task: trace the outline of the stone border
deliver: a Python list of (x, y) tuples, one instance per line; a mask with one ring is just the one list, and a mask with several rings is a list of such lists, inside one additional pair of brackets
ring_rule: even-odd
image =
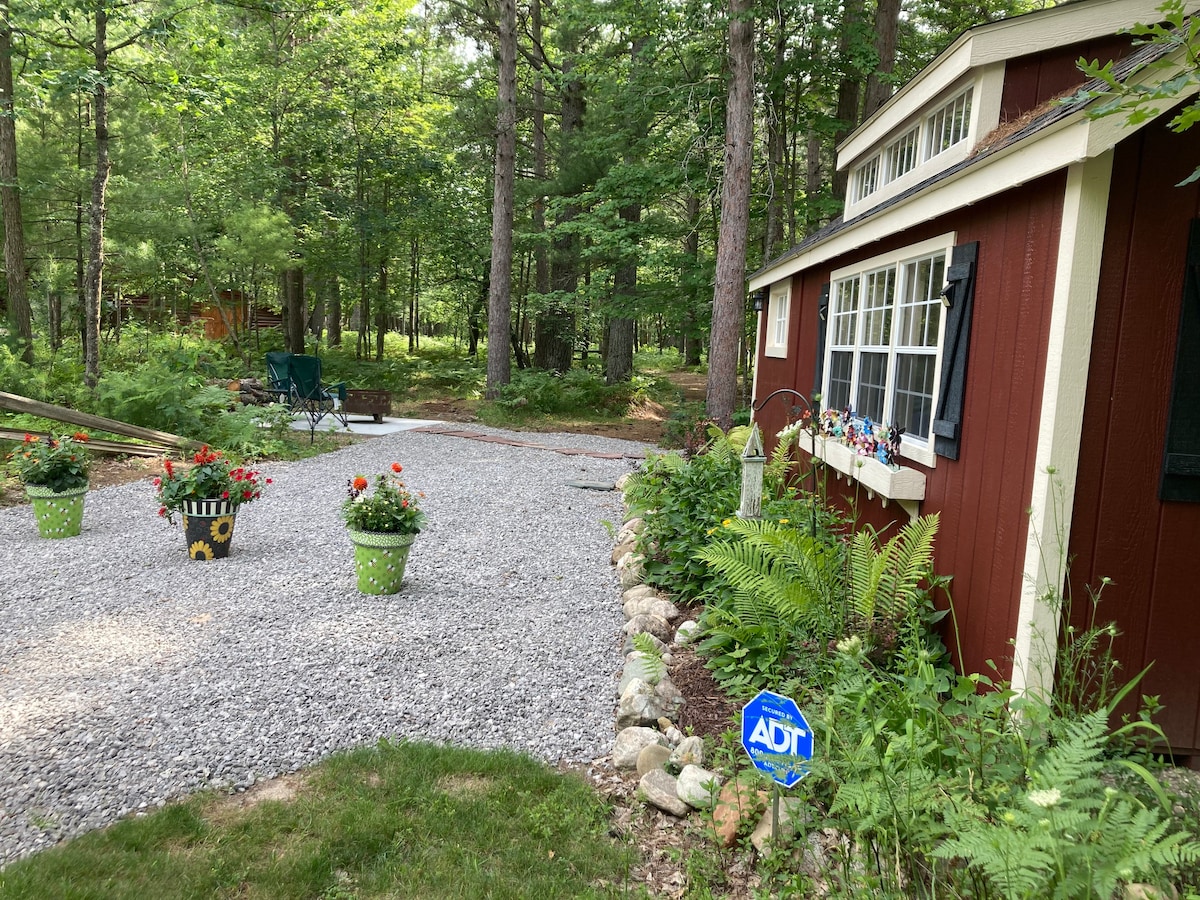
[[(704, 741), (699, 736), (685, 736), (675, 724), (687, 701), (670, 679), (669, 668), (674, 662), (671, 649), (691, 642), (699, 634), (699, 623), (689, 620), (675, 624), (683, 615), (669, 598), (644, 583), (644, 559), (636, 547), (645, 524), (641, 518), (626, 519), (617, 533), (611, 561), (619, 574), (625, 618), (624, 663), (617, 688), (616, 735), (610, 760), (617, 770), (637, 770), (639, 795), (651, 806), (682, 819), (697, 810), (710, 810), (717, 841), (727, 848), (733, 846), (744, 821), (758, 818), (750, 840), (759, 852), (768, 852), (772, 826), (767, 793), (756, 774), (748, 772), (726, 784), (719, 774), (704, 767)], [(634, 644), (634, 635), (645, 634), (656, 649), (652, 655), (641, 651)], [(781, 832), (790, 825), (792, 801), (785, 798), (780, 817)], [(629, 475), (617, 481), (616, 490), (623, 490)]]

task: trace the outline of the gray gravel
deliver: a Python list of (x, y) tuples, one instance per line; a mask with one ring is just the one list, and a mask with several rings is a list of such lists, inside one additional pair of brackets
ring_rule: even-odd
[[(229, 559), (203, 563), (187, 559), (181, 528), (157, 517), (153, 488), (145, 482), (91, 491), (87, 497), (82, 535), (66, 540), (40, 540), (27, 506), (0, 510), (0, 865), (69, 836), (205, 787), (234, 791), (314, 762), (333, 751), (392, 737), (524, 751), (548, 761), (596, 759), (612, 748), (614, 677), (621, 665), (619, 634), (622, 618), (607, 526), (622, 517), (618, 494), (567, 487), (566, 481), (612, 481), (637, 463), (596, 459), (410, 431), (373, 439), (311, 460), (263, 466), (274, 482), (261, 500), (240, 510)], [(338, 511), (349, 476), (382, 472), (394, 459), (402, 462), (410, 489), (425, 491), (429, 524), (413, 548), (401, 593), (391, 597), (362, 596), (355, 588), (352, 554)], [(513, 434), (548, 446), (640, 453), (643, 445), (591, 436)]]

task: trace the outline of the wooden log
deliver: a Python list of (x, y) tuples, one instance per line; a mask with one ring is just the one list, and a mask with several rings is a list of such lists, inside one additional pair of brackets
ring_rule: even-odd
[[(81, 444), (86, 449), (104, 454), (119, 455), (130, 455), (146, 457), (155, 457), (164, 455), (165, 447), (152, 445), (127, 443), (91, 438), (85, 443)], [(57, 438), (61, 435), (40, 431), (31, 431), (16, 429), (0, 428), (0, 439), (18, 442), (23, 442), (25, 434), (33, 434), (44, 440), (52, 437)]]
[(82, 427), (102, 430), (137, 439), (155, 445), (183, 449), (199, 448), (199, 442), (176, 435), (137, 426), (0, 391), (0, 409), (31, 414)]

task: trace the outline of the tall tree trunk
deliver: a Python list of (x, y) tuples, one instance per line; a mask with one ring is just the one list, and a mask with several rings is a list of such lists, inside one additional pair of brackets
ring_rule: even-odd
[[(631, 379), (633, 371), (635, 322), (632, 312), (635, 308), (638, 271), (638, 243), (635, 239), (633, 249), (614, 274), (614, 292), (618, 300), (616, 315), (609, 320), (605, 350), (606, 382), (612, 384)], [(621, 207), (620, 216), (624, 228), (632, 231), (641, 219), (641, 204), (635, 201)], [(642, 61), (641, 57), (646, 44), (645, 36), (638, 36), (631, 43), (630, 81), (633, 82)], [(644, 118), (639, 117), (630, 124), (634, 141), (641, 141), (648, 131)], [(627, 163), (633, 161), (627, 155)]]
[(89, 388), (95, 388), (100, 378), (99, 354), (104, 254), (105, 197), (110, 171), (107, 102), (108, 53), (107, 48), (107, 7), (101, 2), (96, 5), (94, 59), (96, 74), (93, 92), (94, 102), (95, 165), (89, 208), (89, 250), (85, 289), (84, 346), (85, 382)]
[(497, 399), (502, 386), (511, 382), (510, 338), (512, 250), (516, 133), (516, 75), (517, 29), (515, 0), (499, 0), (497, 122), (496, 150), (494, 180), (491, 266), (489, 280), (489, 318), (486, 399)]
[(388, 312), (390, 308), (389, 297), (389, 261), (387, 255), (382, 255), (379, 261), (378, 272), (378, 296), (376, 308), (375, 360), (379, 361), (383, 359), (384, 349), (384, 340), (388, 327)]
[(335, 273), (330, 275), (328, 282), (328, 289), (326, 307), (326, 323), (327, 339), (329, 346), (336, 347), (342, 344), (342, 314), (339, 276)]
[(867, 78), (864, 103), (863, 118), (868, 118), (890, 98), (892, 91), (890, 83), (883, 77), (891, 74), (894, 70), (898, 28), (901, 0), (877, 0), (875, 20), (875, 49), (878, 60), (877, 66)]
[(26, 364), (33, 364), (31, 309), (27, 293), (27, 267), (18, 175), (12, 59), (12, 37), (9, 3), (0, 1), (0, 205), (2, 209), (4, 232), (4, 255), (8, 296), (8, 314), (22, 346), (21, 357)]
[(708, 415), (724, 428), (730, 428), (737, 397), (738, 352), (744, 324), (745, 269), (748, 228), (753, 131), (754, 93), (753, 65), (754, 61), (754, 0), (729, 0), (729, 46), (730, 78), (726, 118), (726, 132), (721, 204), (721, 216), (716, 259), (712, 325), (710, 342), (706, 408)]
[(787, 13), (780, 3), (776, 8), (774, 27), (772, 72), (767, 81), (768, 110), (766, 115), (768, 188), (764, 242), (764, 259), (772, 260), (786, 248), (784, 229), (786, 211), (784, 202), (788, 195), (785, 184), (786, 179), (785, 154), (788, 139), (787, 102), (788, 93), (785, 73), (787, 42)]
[(305, 287), (304, 268), (298, 264), (285, 269), (282, 275), (283, 303), (283, 313), (286, 349), (291, 353), (304, 354), (306, 345), (305, 328), (306, 324), (305, 307)]
[[(540, 0), (531, 0), (531, 24), (536, 72), (533, 85), (533, 148), (534, 178), (537, 183), (537, 193), (532, 206), (532, 217), (534, 233), (539, 237), (544, 235), (546, 228), (545, 187), (547, 176), (547, 162), (545, 116), (545, 94), (543, 72), (546, 62), (544, 57)], [(534, 292), (544, 296), (550, 292), (550, 265), (548, 249), (544, 241), (538, 240), (534, 248)]]
[(416, 348), (419, 348), (420, 334), (418, 325), (420, 316), (420, 286), (421, 282), (420, 257), (420, 241), (419, 237), (414, 237), (410, 244), (409, 299), (409, 316), (413, 326), (413, 332), (416, 338)]
[[(835, 147), (856, 127), (859, 121), (861, 74), (852, 62), (854, 45), (857, 40), (856, 34), (862, 14), (862, 0), (846, 0), (839, 46), (839, 57), (844, 68), (839, 84), (835, 116), (839, 123), (833, 142)], [(835, 198), (845, 198), (848, 174), (845, 170), (836, 170), (832, 177), (832, 190)]]
[[(701, 326), (697, 321), (695, 307), (698, 297), (688, 296), (688, 310), (682, 324), (682, 351), (686, 366), (699, 366), (701, 362), (702, 348)], [(700, 197), (694, 193), (689, 193), (687, 197), (687, 220), (691, 225), (685, 241), (685, 253), (691, 264), (693, 272), (698, 271), (700, 266), (699, 253), (699, 235)]]
[[(561, 373), (568, 371), (573, 363), (575, 318), (567, 298), (572, 297), (578, 287), (579, 271), (579, 238), (576, 234), (559, 232), (553, 242), (551, 290), (555, 296), (537, 317), (535, 324), (533, 367)], [(569, 54), (562, 67), (565, 82), (559, 131), (564, 154), (559, 164), (559, 185), (564, 194), (575, 195), (579, 183), (572, 164), (572, 142), (577, 140), (584, 113), (583, 82), (570, 74), (575, 66)], [(579, 209), (577, 203), (569, 202), (556, 220), (556, 226), (566, 225), (577, 217)]]
[[(635, 320), (629, 313), (635, 303), (638, 269), (638, 259), (635, 250), (629, 257), (614, 273), (614, 292), (618, 299), (619, 316), (611, 318), (608, 323), (605, 360), (606, 368), (606, 383), (611, 384), (629, 380), (633, 371)], [(621, 208), (620, 217), (625, 225), (634, 226), (641, 220), (641, 205), (635, 202)]]

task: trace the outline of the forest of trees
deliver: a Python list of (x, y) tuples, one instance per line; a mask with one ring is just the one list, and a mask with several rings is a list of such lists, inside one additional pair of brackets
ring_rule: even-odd
[(832, 166), (836, 143), (967, 26), (1049, 4), (1048, 0), (726, 0), (206, 0), (0, 0), (0, 181), (5, 243), (7, 343), (30, 360), (29, 339), (78, 341), (89, 385), (101, 377), (100, 335), (130, 316), (171, 323), (199, 306), (214, 307), (236, 332), (248, 308), (281, 314), (286, 348), (301, 351), (317, 332), (327, 344), (354, 340), (360, 357), (381, 357), (387, 331), (454, 334), (473, 354), (489, 336), (489, 385), (507, 380), (510, 363), (562, 372), (585, 354), (601, 354), (610, 381), (629, 377), (634, 345), (675, 345), (694, 363), (711, 344), (713, 365), (725, 372), (744, 355), (744, 275), (838, 214), (843, 187)]

